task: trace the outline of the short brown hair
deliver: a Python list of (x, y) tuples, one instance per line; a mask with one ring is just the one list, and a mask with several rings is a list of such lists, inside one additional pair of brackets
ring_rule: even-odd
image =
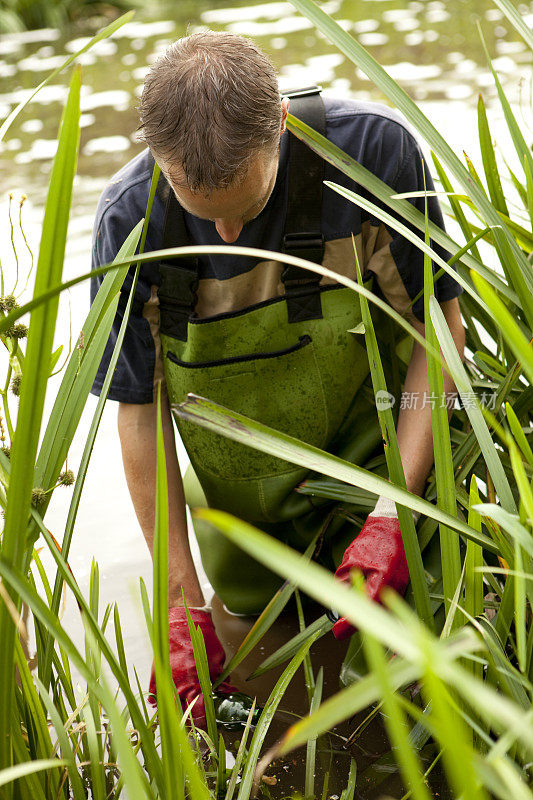
[(191, 191), (225, 188), (238, 180), (246, 171), (250, 158), (262, 150), (274, 149), (279, 141), (282, 111), (277, 78), (274, 68), (268, 57), (249, 39), (230, 33), (207, 31), (193, 34), (178, 40), (169, 47), (164, 55), (156, 61), (146, 77), (140, 104), (140, 139), (150, 147), (154, 155), (180, 171)]

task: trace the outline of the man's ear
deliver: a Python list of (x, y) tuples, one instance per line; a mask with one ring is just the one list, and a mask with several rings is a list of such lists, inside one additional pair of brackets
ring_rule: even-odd
[(281, 128), (280, 133), (284, 132), (286, 128), (286, 122), (289, 106), (289, 98), (284, 97), (281, 101), (282, 109), (282, 113)]

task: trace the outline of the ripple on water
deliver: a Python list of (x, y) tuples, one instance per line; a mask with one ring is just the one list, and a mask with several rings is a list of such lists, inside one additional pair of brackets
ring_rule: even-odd
[(62, 65), (65, 60), (65, 56), (58, 56), (42, 57), (36, 54), (23, 59), (19, 60), (18, 65), (18, 69), (22, 71), (40, 72), (47, 71), (53, 71)]
[(309, 29), (313, 27), (312, 21), (302, 17), (293, 16), (267, 22), (247, 21), (234, 22), (227, 25), (226, 30), (233, 33), (251, 37), (264, 37), (283, 34)]
[(381, 46), (387, 44), (389, 40), (389, 36), (387, 34), (380, 32), (376, 31), (361, 34), (358, 38), (361, 44), (366, 47)]
[(442, 73), (442, 69), (439, 65), (433, 64), (424, 65), (415, 64), (408, 62), (401, 62), (385, 67), (390, 76), (400, 82), (409, 82), (432, 79), (439, 77)]
[(118, 135), (102, 137), (92, 139), (87, 142), (83, 148), (83, 155), (90, 156), (99, 153), (112, 153), (128, 151), (132, 143), (127, 137)]
[(41, 119), (31, 119), (25, 121), (21, 124), (20, 129), (23, 133), (37, 133), (41, 131), (44, 123)]
[(130, 39), (134, 39), (138, 38), (143, 39), (160, 36), (174, 32), (176, 28), (176, 22), (169, 20), (151, 22), (142, 22), (136, 21), (127, 23), (117, 30), (113, 35), (114, 40), (122, 38)]
[[(114, 55), (117, 51), (117, 43), (110, 39), (106, 39), (96, 43), (91, 48), (91, 52), (96, 56), (107, 56)], [(65, 45), (65, 49), (69, 52), (74, 53), (80, 50), (90, 42), (91, 37), (79, 37), (70, 41)]]
[(129, 109), (130, 99), (130, 93), (123, 90), (107, 90), (109, 91), (96, 92), (88, 94), (82, 97), (80, 105), (82, 111), (89, 111), (104, 107), (112, 107), (119, 111), (123, 111)]
[(372, 32), (378, 29), (380, 24), (377, 20), (373, 19), (366, 19), (364, 20), (359, 20), (353, 23), (352, 29), (356, 34), (360, 34)]
[(57, 140), (53, 139), (36, 139), (32, 141), (30, 149), (17, 154), (14, 159), (16, 164), (26, 164), (34, 161), (49, 160), (55, 156), (57, 149)]
[(206, 11), (201, 14), (200, 19), (207, 24), (225, 24), (238, 21), (246, 20), (265, 19), (277, 19), (281, 17), (285, 17), (293, 13), (293, 9), (288, 2), (272, 2), (250, 6), (216, 9)]

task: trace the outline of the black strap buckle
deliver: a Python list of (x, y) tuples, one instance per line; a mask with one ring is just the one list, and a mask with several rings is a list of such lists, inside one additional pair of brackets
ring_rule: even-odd
[(283, 241), (283, 250), (287, 253), (318, 264), (322, 263), (324, 253), (325, 243), (323, 234), (314, 232), (304, 232), (300, 233), (291, 233), (285, 234)]

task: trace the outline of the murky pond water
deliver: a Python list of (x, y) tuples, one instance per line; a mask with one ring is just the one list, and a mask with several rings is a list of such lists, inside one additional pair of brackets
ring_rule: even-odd
[[(224, 29), (253, 37), (274, 59), (284, 88), (320, 83), (328, 93), (384, 101), (381, 94), (358, 69), (346, 60), (287, 2), (256, 3), (187, 1), (137, 12), (136, 19), (82, 57), (83, 79), (80, 159), (73, 200), (65, 279), (89, 269), (92, 220), (99, 194), (110, 176), (142, 147), (135, 139), (136, 107), (146, 69), (173, 39), (201, 28)], [(336, 17), (388, 70), (416, 100), (458, 153), (465, 149), (476, 159), (476, 104), (479, 91), (484, 95), (496, 139), (501, 128), (501, 114), (476, 25), (479, 20), (507, 95), (515, 106), (531, 104), (531, 55), (499, 10), (483, 0), (330, 0), (321, 6)], [(123, 475), (116, 429), (116, 406), (109, 404), (103, 419), (80, 510), (69, 562), (81, 586), (87, 586), (92, 557), (99, 560), (102, 609), (109, 602), (119, 601), (127, 654), (141, 677), (149, 678), (150, 658), (137, 585), (141, 575), (151, 588), (151, 563), (129, 499)], [(23, 208), (26, 234), (35, 253), (38, 248), (39, 232), (59, 117), (67, 91), (68, 73), (61, 74), (37, 96), (14, 124), (0, 150), (1, 197), (0, 206), (1, 260), (9, 288), (15, 273), (7, 211), (9, 191), (13, 192), (15, 218), (21, 193), (29, 197)], [(0, 38), (0, 120), (69, 54), (80, 48), (94, 31), (89, 26), (84, 30), (68, 31), (42, 30)], [(75, 340), (88, 308), (88, 288), (81, 286), (62, 299), (58, 341), (68, 347), (70, 332)], [(232, 619), (218, 609), (222, 640), (230, 652), (237, 645), (251, 622)], [(56, 538), (61, 539), (70, 490), (58, 489), (46, 519)], [(69, 458), (69, 467), (76, 469), (96, 399), (91, 398)], [(75, 604), (67, 597), (63, 622), (81, 645), (82, 635)], [(319, 647), (313, 663), (325, 660), (333, 675), (342, 656), (342, 647)], [(264, 644), (268, 648), (287, 635), (294, 620), (287, 620)], [(21, 274), (29, 267), (29, 256), (16, 230)], [(533, 1), (519, 5), (523, 18), (533, 24)], [(290, 695), (294, 710), (305, 713), (303, 689), (300, 698)], [(257, 685), (259, 700), (265, 701), (269, 680)], [(287, 792), (292, 784), (290, 777), (279, 782)], [(244, 681), (246, 661), (236, 678)], [(336, 690), (330, 675), (329, 691)]]

